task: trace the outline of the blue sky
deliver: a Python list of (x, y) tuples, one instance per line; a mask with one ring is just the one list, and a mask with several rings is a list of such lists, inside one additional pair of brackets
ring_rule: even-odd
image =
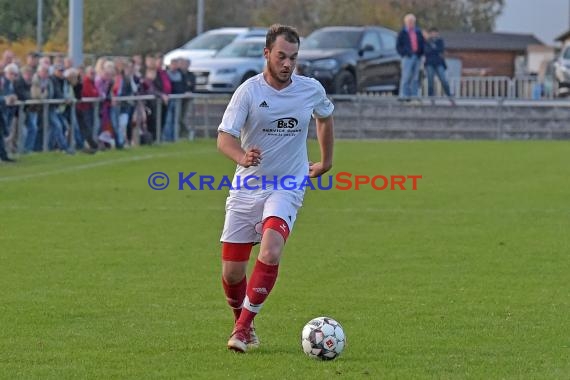
[(506, 0), (502, 15), (497, 18), (495, 26), (495, 32), (511, 32), (533, 34), (543, 42), (548, 45), (555, 45), (554, 38), (570, 29), (570, 0)]

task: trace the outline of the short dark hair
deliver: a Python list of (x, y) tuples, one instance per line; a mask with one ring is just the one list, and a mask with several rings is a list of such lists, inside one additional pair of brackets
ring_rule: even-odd
[(438, 28), (436, 27), (430, 27), (428, 31), (429, 32), (438, 32)]
[(278, 36), (283, 36), (287, 42), (300, 44), (300, 39), (297, 30), (293, 27), (285, 25), (278, 24), (274, 24), (270, 26), (270, 27), (266, 36), (266, 48), (271, 49), (276, 40)]

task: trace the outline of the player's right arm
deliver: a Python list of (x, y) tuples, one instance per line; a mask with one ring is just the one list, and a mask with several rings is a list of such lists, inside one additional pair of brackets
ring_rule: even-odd
[(217, 141), (218, 150), (237, 164), (246, 168), (252, 166), (258, 166), (261, 160), (261, 150), (255, 146), (244, 151), (240, 144), (239, 140), (231, 134), (219, 130)]
[(259, 148), (253, 147), (244, 150), (241, 146), (239, 138), (242, 128), (245, 124), (248, 114), (250, 99), (250, 94), (245, 86), (240, 86), (233, 95), (223, 116), (222, 121), (218, 129), (218, 135), (217, 144), (218, 150), (237, 164), (246, 168), (259, 165), (261, 158), (261, 152)]

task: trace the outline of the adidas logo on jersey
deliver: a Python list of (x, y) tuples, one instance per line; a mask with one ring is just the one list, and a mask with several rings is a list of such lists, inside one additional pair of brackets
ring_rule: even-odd
[(259, 107), (268, 108), (269, 108), (269, 107), (266, 101), (263, 101), (259, 106)]
[(254, 291), (257, 293), (262, 294), (266, 294), (267, 296), (268, 292), (267, 289), (264, 287), (260, 287), (262, 288), (253, 288), (253, 292)]

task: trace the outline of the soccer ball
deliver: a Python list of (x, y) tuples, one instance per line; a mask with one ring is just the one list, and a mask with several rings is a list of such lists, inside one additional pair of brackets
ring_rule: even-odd
[(345, 346), (346, 338), (341, 325), (335, 320), (329, 317), (319, 317), (313, 319), (306, 324), (302, 330), (301, 337), (303, 351), (311, 358), (323, 360), (333, 360), (341, 354)]

